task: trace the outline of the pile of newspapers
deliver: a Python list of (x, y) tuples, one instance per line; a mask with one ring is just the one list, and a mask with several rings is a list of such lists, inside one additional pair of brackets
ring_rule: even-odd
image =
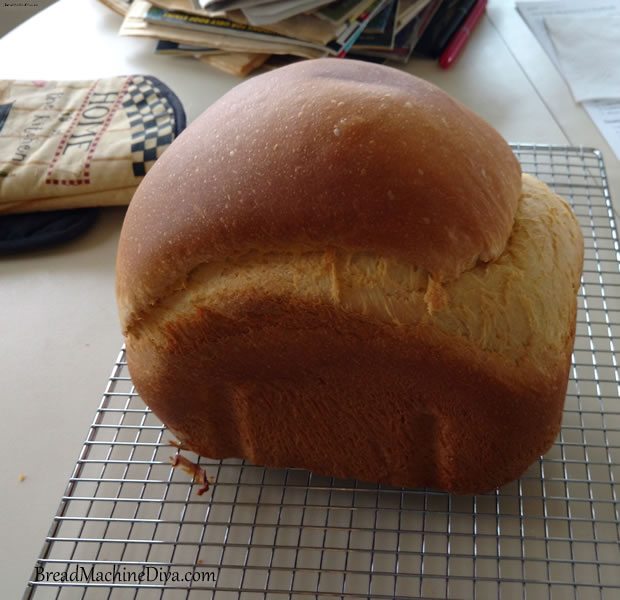
[(104, 4), (124, 16), (119, 35), (146, 37), (156, 39), (156, 53), (192, 56), (228, 73), (243, 76), (260, 67), (273, 68), (301, 59), (324, 57), (348, 57), (379, 61), (389, 60), (407, 62), (420, 38), (440, 5), (442, 0), (171, 0), (99, 0)]

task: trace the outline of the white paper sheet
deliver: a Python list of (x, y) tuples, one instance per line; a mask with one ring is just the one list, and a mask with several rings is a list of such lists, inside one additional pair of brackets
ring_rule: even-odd
[[(521, 15), (557, 68), (563, 75), (562, 67), (549, 34), (545, 25), (545, 18), (572, 16), (587, 18), (592, 17), (605, 17), (620, 16), (620, 0), (590, 0), (586, 3), (582, 0), (545, 0), (541, 1), (517, 1), (516, 6)], [(620, 161), (620, 98), (609, 100), (594, 100), (581, 103)]]
[(620, 101), (614, 100), (610, 101), (605, 100), (583, 102), (582, 104), (605, 138), (619, 160), (620, 160)]
[(564, 75), (571, 88), (574, 99), (578, 102), (607, 99), (620, 99), (620, 16), (587, 17), (571, 15), (565, 16), (545, 17), (546, 28), (551, 38)]

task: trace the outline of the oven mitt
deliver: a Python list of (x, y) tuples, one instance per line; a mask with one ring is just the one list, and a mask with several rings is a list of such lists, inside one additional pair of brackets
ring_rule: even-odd
[(89, 81), (0, 81), (0, 252), (27, 248), (29, 236), (36, 247), (73, 237), (94, 220), (83, 211), (46, 216), (24, 215), (20, 218), (5, 220), (3, 215), (115, 205), (127, 205), (142, 177), (185, 126), (185, 115), (180, 101), (168, 87), (154, 77), (133, 75)]
[(54, 211), (46, 211), (24, 214), (11, 214), (0, 216), (0, 256), (8, 254), (15, 254), (20, 252), (40, 249), (62, 242), (68, 242), (87, 230), (93, 225), (97, 218), (99, 212), (99, 208), (80, 208)]

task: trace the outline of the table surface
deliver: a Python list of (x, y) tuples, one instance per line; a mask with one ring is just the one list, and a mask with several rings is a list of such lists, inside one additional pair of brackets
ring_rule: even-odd
[[(121, 208), (105, 209), (95, 227), (80, 239), (59, 248), (0, 259), (0, 312), (1, 326), (0, 363), (3, 369), (0, 433), (4, 459), (0, 466), (3, 489), (0, 514), (2, 538), (0, 571), (5, 598), (20, 598), (63, 493), (122, 342), (114, 298), (114, 268), (117, 242), (125, 211)], [(513, 0), (490, 0), (487, 11), (464, 53), (450, 70), (441, 70), (435, 62), (415, 60), (403, 68), (438, 85), (484, 117), (510, 142), (580, 145), (600, 148), (605, 160), (612, 200), (620, 198), (620, 164), (583, 109), (573, 102), (569, 89), (516, 11)], [(153, 40), (117, 37), (121, 18), (94, 0), (60, 0), (0, 40), (0, 52), (7, 58), (0, 66), (1, 79), (91, 79), (128, 73), (152, 74), (162, 79), (178, 94), (186, 109), (189, 122), (240, 80), (191, 59), (153, 55)]]

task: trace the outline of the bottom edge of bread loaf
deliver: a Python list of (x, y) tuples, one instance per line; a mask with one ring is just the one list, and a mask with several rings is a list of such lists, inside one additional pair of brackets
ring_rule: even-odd
[(197, 309), (190, 320), (169, 325), (164, 348), (145, 338), (127, 340), (128, 366), (141, 397), (187, 448), (209, 458), (241, 458), (262, 466), (305, 468), (317, 474), (409, 487), (430, 487), (463, 494), (487, 492), (519, 477), (556, 440), (560, 427), (570, 361), (571, 335), (563, 355), (551, 357), (543, 377), (530, 365), (504, 365), (501, 359), (459, 344), (459, 340), (438, 340), (435, 334), (426, 338), (423, 330), (405, 329), (358, 319), (329, 307), (282, 305), (282, 299), (257, 303), (243, 318), (228, 320), (205, 309)]

